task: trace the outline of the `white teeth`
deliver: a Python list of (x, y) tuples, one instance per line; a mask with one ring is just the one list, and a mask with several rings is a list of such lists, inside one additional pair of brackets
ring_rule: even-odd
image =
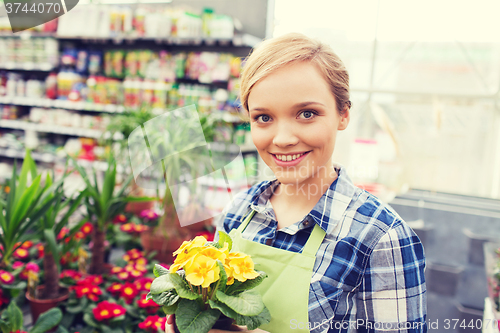
[(282, 161), (291, 161), (296, 159), (300, 157), (305, 154), (294, 154), (292, 155), (275, 155), (277, 159), (281, 160)]

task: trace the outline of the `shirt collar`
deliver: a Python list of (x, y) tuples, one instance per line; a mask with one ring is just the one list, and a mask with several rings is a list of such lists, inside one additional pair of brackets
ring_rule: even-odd
[[(343, 166), (335, 165), (335, 169), (338, 175), (337, 179), (333, 182), (308, 215), (302, 220), (304, 221), (309, 217), (327, 233), (331, 233), (339, 222), (352, 199), (357, 188), (352, 182)], [(256, 190), (251, 199), (251, 208), (260, 213), (268, 217), (275, 219), (272, 207), (269, 200), (274, 190), (279, 184), (278, 179), (263, 182)]]

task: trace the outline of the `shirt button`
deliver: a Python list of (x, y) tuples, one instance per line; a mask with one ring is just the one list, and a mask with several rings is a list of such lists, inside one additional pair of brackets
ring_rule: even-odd
[(308, 220), (307, 220), (303, 222), (303, 226), (306, 227), (307, 227), (312, 223)]

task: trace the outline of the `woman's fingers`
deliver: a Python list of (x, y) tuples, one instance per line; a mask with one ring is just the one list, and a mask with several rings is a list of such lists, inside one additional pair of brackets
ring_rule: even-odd
[(175, 317), (174, 315), (167, 315), (167, 319), (165, 327), (165, 332), (168, 333), (175, 333), (174, 325)]

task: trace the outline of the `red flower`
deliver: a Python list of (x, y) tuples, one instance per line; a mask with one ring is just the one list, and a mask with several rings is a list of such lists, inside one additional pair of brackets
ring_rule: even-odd
[(86, 222), (81, 228), (80, 231), (82, 231), (85, 235), (89, 235), (93, 230), (93, 226), (90, 222)]
[(82, 231), (77, 231), (75, 234), (75, 239), (80, 240), (85, 238), (86, 236), (86, 234)]
[(126, 313), (126, 309), (119, 305), (115, 303), (112, 303), (107, 301), (103, 301), (99, 303), (98, 303), (96, 307), (92, 310), (94, 315), (94, 318), (98, 321), (102, 321), (122, 316)]
[(123, 285), (120, 296), (126, 300), (124, 301), (128, 304), (131, 304), (133, 299), (138, 295), (138, 291), (133, 283), (128, 283), (128, 282)]
[(24, 280), (27, 280), (28, 278), (28, 273), (31, 271), (35, 273), (38, 273), (40, 269), (38, 265), (36, 263), (30, 262), (26, 265), (26, 266), (24, 270), (20, 273), (20, 277)]
[(125, 215), (121, 214), (119, 215), (118, 215), (113, 219), (113, 223), (116, 224), (122, 224), (128, 221), (127, 220), (127, 219)]
[(6, 271), (2, 270), (0, 270), (0, 282), (2, 282), (4, 284), (12, 284), (14, 281), (15, 280), (13, 275), (10, 273)]
[(122, 288), (123, 290), (123, 285), (120, 283), (116, 282), (112, 284), (107, 288), (107, 291), (115, 295), (116, 296), (120, 294), (121, 294)]
[(63, 227), (60, 231), (57, 237), (57, 240), (60, 240), (64, 238), (68, 235), (70, 230), (69, 229), (68, 227)]
[(159, 305), (151, 299), (150, 300), (146, 300), (147, 294), (143, 293), (145, 294), (142, 294), (139, 300), (137, 300), (137, 305), (141, 308), (145, 309), (148, 314), (153, 314), (157, 312), (159, 308)]
[(140, 265), (145, 267), (148, 263), (147, 259), (143, 257), (141, 258), (139, 258), (134, 261), (133, 261), (135, 265)]
[(23, 262), (19, 261), (15, 261), (12, 265), (12, 269), (15, 270), (19, 268), (24, 266), (26, 264)]
[(111, 268), (110, 273), (113, 274), (117, 274), (123, 271), (123, 268), (122, 268), (118, 266), (115, 266)]
[(144, 225), (135, 224), (133, 225), (134, 229), (134, 232), (139, 233), (141, 233), (149, 229), (148, 227)]
[(202, 236), (206, 238), (208, 242), (209, 240), (210, 242), (214, 240), (214, 234), (207, 231), (202, 231), (198, 233), (194, 236)]
[(76, 286), (70, 287), (70, 289), (75, 291), (77, 298), (81, 298), (84, 296), (93, 301), (98, 301), (99, 297), (102, 293), (101, 289), (91, 282), (92, 279), (86, 278), (85, 279), (78, 281)]
[(67, 269), (68, 270), (63, 270), (60, 275), (60, 279), (65, 278), (70, 278), (74, 280), (75, 282), (80, 279), (82, 278), (82, 274), (75, 270)]
[(21, 246), (21, 248), (25, 249), (29, 249), (33, 246), (33, 242), (31, 241), (25, 241)]
[(146, 209), (141, 212), (139, 216), (141, 218), (146, 219), (150, 221), (156, 220), (159, 216), (154, 210), (150, 209)]
[(128, 233), (133, 233), (134, 231), (134, 224), (132, 223), (125, 223), (127, 224), (123, 224), (120, 228), (121, 231)]
[(38, 254), (39, 259), (44, 257), (44, 246), (41, 244), (40, 244), (37, 246)]
[(29, 254), (29, 252), (25, 249), (21, 247), (20, 247), (13, 253), (13, 257), (16, 259), (24, 259), (28, 258)]
[(161, 318), (160, 316), (156, 315), (154, 316), (149, 316), (142, 322), (138, 324), (139, 328), (147, 331), (153, 333), (155, 333), (160, 329), (165, 332), (166, 317)]
[(129, 279), (130, 275), (129, 272), (124, 271), (119, 273), (118, 272), (117, 276), (119, 279), (124, 281)]
[(142, 252), (137, 249), (133, 249), (128, 251), (127, 251), (125, 255), (123, 255), (123, 259), (128, 262), (130, 261), (134, 261), (140, 258), (143, 258), (144, 256)]
[(144, 278), (137, 279), (137, 280), (133, 282), (136, 287), (137, 290), (140, 291), (145, 291), (149, 292), (150, 290), (153, 279), (154, 278), (142, 277)]

